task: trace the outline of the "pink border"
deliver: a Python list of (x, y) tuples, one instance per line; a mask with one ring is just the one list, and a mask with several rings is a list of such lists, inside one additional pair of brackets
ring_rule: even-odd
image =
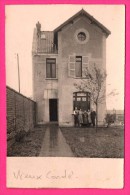
[[(89, 194), (93, 194), (106, 195), (111, 194), (126, 195), (130, 194), (130, 138), (130, 132), (128, 124), (129, 120), (129, 112), (128, 114), (130, 107), (129, 101), (130, 93), (130, 68), (129, 64), (130, 60), (130, 56), (129, 52), (130, 46), (130, 1), (128, 0), (1, 0), (0, 3), (0, 114), (1, 112), (0, 119), (0, 132), (1, 130), (0, 139), (0, 194), (3, 195), (13, 195), (15, 194), (20, 195), (24, 193), (25, 195), (29, 193), (33, 195), (33, 194), (37, 193), (38, 195), (47, 194), (52, 194), (52, 193), (57, 195), (62, 193), (63, 195), (67, 193), (81, 194), (83, 195), (87, 193)], [(14, 4), (122, 4), (126, 5), (126, 58), (125, 89), (125, 184), (123, 189), (119, 190), (92, 189), (41, 189), (37, 190), (33, 189), (7, 189), (6, 186), (6, 105), (5, 101), (6, 97), (5, 78), (5, 18), (5, 5), (11, 5)]]

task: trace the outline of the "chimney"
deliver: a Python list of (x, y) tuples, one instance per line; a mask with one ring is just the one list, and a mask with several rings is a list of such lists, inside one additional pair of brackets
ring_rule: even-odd
[(38, 37), (40, 37), (41, 31), (41, 23), (40, 25), (39, 20), (36, 24), (37, 34)]

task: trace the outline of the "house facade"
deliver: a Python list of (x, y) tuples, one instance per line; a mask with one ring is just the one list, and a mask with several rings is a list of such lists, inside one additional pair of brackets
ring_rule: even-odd
[[(89, 90), (84, 91), (80, 91), (75, 88), (75, 83), (80, 84), (81, 80), (86, 78), (84, 73), (86, 68), (91, 69), (94, 64), (100, 68), (106, 70), (106, 39), (110, 33), (110, 31), (84, 10), (81, 10), (58, 27), (53, 31), (41, 31), (41, 25), (38, 21), (34, 30), (33, 41), (32, 53), (33, 73), (33, 93), (34, 99), (37, 103), (37, 124), (43, 124), (51, 122), (56, 121), (58, 122), (59, 126), (73, 126), (74, 124), (73, 115), (72, 115), (74, 107), (78, 107), (78, 109), (87, 110), (93, 107), (92, 103), (90, 99), (91, 94), (90, 94)], [(100, 125), (103, 122), (106, 111), (106, 103), (104, 100), (103, 104), (99, 105), (98, 114), (98, 121)]]

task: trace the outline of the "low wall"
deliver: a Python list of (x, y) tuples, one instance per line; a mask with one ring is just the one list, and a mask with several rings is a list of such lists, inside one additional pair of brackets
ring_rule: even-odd
[(27, 132), (27, 131), (32, 130), (35, 124), (36, 110), (36, 103), (30, 99), (17, 92), (9, 87), (6, 88), (7, 92), (7, 129), (7, 139), (9, 140), (13, 138), (19, 131), (23, 130)]

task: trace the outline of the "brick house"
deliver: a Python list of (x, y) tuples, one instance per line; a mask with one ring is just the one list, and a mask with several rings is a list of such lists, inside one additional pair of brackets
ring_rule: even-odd
[[(73, 126), (74, 122), (72, 113), (75, 106), (84, 110), (91, 109), (92, 105), (90, 101), (90, 94), (88, 90), (85, 92), (77, 91), (73, 83), (78, 83), (85, 78), (84, 71), (86, 67), (91, 68), (92, 64), (94, 63), (101, 68), (106, 69), (106, 39), (111, 32), (93, 17), (84, 10), (83, 9), (77, 13), (62, 24), (58, 27), (52, 31), (41, 31), (41, 25), (38, 21), (34, 30), (32, 52), (33, 74), (33, 91), (34, 99), (37, 103), (37, 124), (43, 124), (54, 121), (57, 121), (60, 126)], [(99, 123), (102, 123), (106, 112), (106, 102), (105, 102), (99, 106)]]

